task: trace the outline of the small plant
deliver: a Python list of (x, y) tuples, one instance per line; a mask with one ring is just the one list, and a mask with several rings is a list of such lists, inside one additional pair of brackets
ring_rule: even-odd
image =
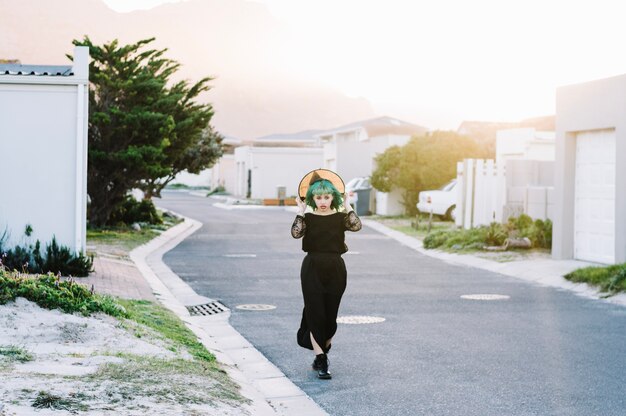
[(89, 410), (88, 406), (80, 402), (79, 395), (70, 394), (69, 397), (63, 397), (44, 391), (40, 391), (31, 406), (38, 409), (43, 409), (64, 410), (72, 412)]
[(26, 350), (18, 346), (12, 345), (0, 345), (0, 357), (4, 357), (10, 361), (15, 361), (23, 363), (25, 362), (32, 361), (34, 358), (32, 354)]
[[(226, 191), (224, 187), (220, 185), (221, 186), (218, 186), (209, 191), (206, 196), (216, 195), (220, 195), (226, 193)], [(296, 196), (292, 197), (295, 198), (295, 197)]]
[[(60, 273), (64, 275), (77, 276), (87, 276), (92, 269), (93, 265), (93, 257), (87, 257), (81, 253), (77, 255), (71, 251), (68, 247), (58, 245), (55, 238), (53, 237), (51, 244), (47, 246), (45, 258), (35, 258), (39, 263), (39, 268), (40, 272), (49, 273)], [(34, 252), (39, 253), (38, 250)]]
[(502, 224), (496, 222), (492, 222), (486, 230), (485, 237), (485, 244), (489, 246), (498, 246), (502, 245), (508, 236), (507, 230), (505, 228)]
[[(79, 276), (86, 276), (92, 271), (93, 263), (93, 258), (85, 256), (82, 252), (77, 254), (71, 251), (68, 247), (59, 245), (53, 235), (52, 241), (46, 248), (46, 256), (41, 255), (41, 244), (38, 239), (33, 246), (31, 243), (24, 246), (17, 245), (10, 249), (3, 248), (7, 238), (6, 230), (0, 238), (0, 252), (1, 253), (0, 269), (16, 270), (25, 273), (60, 273), (64, 275)], [(33, 230), (31, 226), (27, 225), (24, 232), (27, 237), (31, 235)]]

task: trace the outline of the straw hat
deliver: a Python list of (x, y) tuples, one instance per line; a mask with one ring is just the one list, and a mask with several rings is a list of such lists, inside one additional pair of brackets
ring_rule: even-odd
[(303, 201), (306, 197), (307, 191), (312, 184), (320, 180), (325, 179), (331, 182), (336, 189), (342, 194), (345, 192), (345, 186), (343, 181), (340, 176), (336, 173), (330, 170), (324, 169), (316, 169), (306, 174), (301, 180), (298, 188), (299, 190), (299, 196)]

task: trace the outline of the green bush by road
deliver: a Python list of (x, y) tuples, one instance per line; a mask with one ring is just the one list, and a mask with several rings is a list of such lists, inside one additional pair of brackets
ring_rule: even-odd
[(619, 292), (623, 292), (626, 291), (626, 263), (614, 265), (604, 267), (588, 267), (576, 270), (564, 276), (567, 279), (573, 282), (582, 283), (586, 283), (598, 287), (602, 292), (606, 292), (609, 296)]
[(507, 238), (529, 238), (533, 247), (538, 248), (551, 248), (552, 240), (552, 222), (549, 220), (544, 221), (539, 219), (534, 221), (528, 216), (524, 214), (516, 218), (510, 218), (506, 224), (502, 224), (494, 222), (487, 226), (482, 226), (467, 230), (463, 229), (451, 229), (432, 232), (423, 239), (424, 247), (430, 249), (437, 248), (453, 250), (480, 250), (487, 246), (501, 246)]

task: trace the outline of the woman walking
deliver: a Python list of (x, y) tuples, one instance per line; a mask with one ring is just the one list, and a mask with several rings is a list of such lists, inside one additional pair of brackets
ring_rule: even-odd
[[(292, 237), (303, 238), (302, 249), (307, 253), (301, 265), (301, 283), (304, 302), (304, 308), (301, 323), (297, 335), (298, 344), (302, 347), (313, 350), (316, 355), (312, 366), (320, 379), (331, 379), (327, 354), (331, 347), (331, 341), (337, 329), (336, 320), (341, 299), (346, 287), (346, 267), (341, 255), (347, 251), (344, 234), (346, 230), (357, 231), (361, 229), (361, 221), (353, 210), (346, 195), (342, 196), (339, 190), (345, 191), (342, 179), (332, 171), (319, 169), (306, 175), (300, 184), (300, 195), (296, 200), (298, 207), (298, 212), (291, 229)], [(343, 202), (345, 212), (339, 210)]]

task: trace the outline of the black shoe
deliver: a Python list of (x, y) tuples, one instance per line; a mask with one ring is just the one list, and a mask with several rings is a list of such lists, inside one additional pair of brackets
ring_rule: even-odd
[(321, 360), (322, 362), (321, 357), (324, 355), (322, 354), (318, 355), (317, 354), (312, 364), (312, 369), (315, 371), (317, 371), (321, 369), (322, 367)]
[(329, 362), (328, 358), (326, 354), (320, 354), (316, 355), (315, 359), (312, 365), (313, 370), (318, 371), (318, 378), (323, 379), (331, 379), (332, 377), (328, 370)]

